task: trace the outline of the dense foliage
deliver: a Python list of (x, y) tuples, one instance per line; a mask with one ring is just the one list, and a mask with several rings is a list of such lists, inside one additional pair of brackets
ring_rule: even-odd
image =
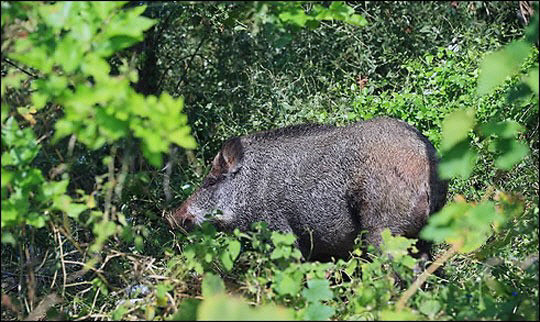
[[(167, 2), (2, 2), (2, 260), (2, 319), (42, 318), (97, 319), (514, 319), (539, 320), (538, 309), (538, 6), (533, 14), (530, 2), (371, 2), (350, 4), (340, 1), (328, 3), (290, 2), (227, 2), (205, 3)], [(294, 244), (294, 235), (270, 232), (264, 223), (255, 224), (252, 231), (223, 234), (207, 223), (189, 235), (170, 230), (162, 216), (188, 197), (203, 179), (209, 163), (225, 138), (302, 122), (346, 124), (380, 115), (395, 117), (414, 125), (432, 141), (441, 155), (440, 175), (451, 180), (447, 206), (433, 216), (420, 235), (436, 243), (437, 261), (425, 264), (410, 256), (415, 241), (383, 232), (382, 254), (364, 252), (359, 241), (350, 259), (324, 263), (303, 261)]]

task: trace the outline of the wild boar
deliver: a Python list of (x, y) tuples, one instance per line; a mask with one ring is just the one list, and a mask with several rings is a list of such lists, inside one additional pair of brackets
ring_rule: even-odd
[[(174, 226), (191, 227), (209, 219), (220, 229), (230, 231), (236, 228), (245, 231), (255, 222), (264, 221), (271, 230), (294, 233), (297, 237), (297, 245), (307, 260), (324, 260), (347, 257), (359, 232), (364, 231), (363, 237), (367, 243), (378, 247), (383, 229), (389, 228), (393, 234), (416, 238), (431, 214), (439, 210), (445, 203), (448, 183), (438, 178), (436, 152), (430, 141), (416, 129), (405, 122), (389, 118), (378, 118), (342, 127), (314, 124), (298, 125), (232, 138), (226, 141), (212, 162), (212, 167), (199, 189), (178, 208), (169, 215), (169, 222)], [(429, 243), (423, 243), (422, 251), (429, 252)], [(208, 219), (210, 212), (215, 214)]]

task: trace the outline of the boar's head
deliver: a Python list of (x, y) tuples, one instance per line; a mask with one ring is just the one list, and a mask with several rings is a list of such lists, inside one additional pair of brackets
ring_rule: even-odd
[(236, 137), (225, 142), (221, 149), (212, 161), (212, 166), (210, 171), (203, 181), (199, 189), (194, 192), (181, 206), (166, 217), (171, 227), (189, 231), (206, 220), (208, 220), (219, 226), (223, 219), (234, 216), (231, 208), (234, 203), (235, 192), (243, 185), (237, 183), (237, 176), (242, 169), (242, 165), (244, 150), (240, 138)]

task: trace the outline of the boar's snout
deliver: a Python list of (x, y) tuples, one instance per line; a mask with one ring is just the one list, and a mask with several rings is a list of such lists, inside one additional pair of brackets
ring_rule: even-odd
[(188, 208), (192, 198), (188, 198), (181, 206), (181, 207), (175, 210), (166, 217), (169, 224), (173, 229), (178, 228), (183, 229), (187, 231), (192, 231), (195, 225), (195, 215), (189, 212)]

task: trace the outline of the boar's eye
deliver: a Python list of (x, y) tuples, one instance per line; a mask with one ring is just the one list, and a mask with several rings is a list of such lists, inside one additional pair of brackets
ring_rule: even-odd
[(202, 184), (203, 187), (209, 187), (215, 185), (219, 180), (219, 178), (212, 176), (208, 175), (210, 176), (206, 177)]

